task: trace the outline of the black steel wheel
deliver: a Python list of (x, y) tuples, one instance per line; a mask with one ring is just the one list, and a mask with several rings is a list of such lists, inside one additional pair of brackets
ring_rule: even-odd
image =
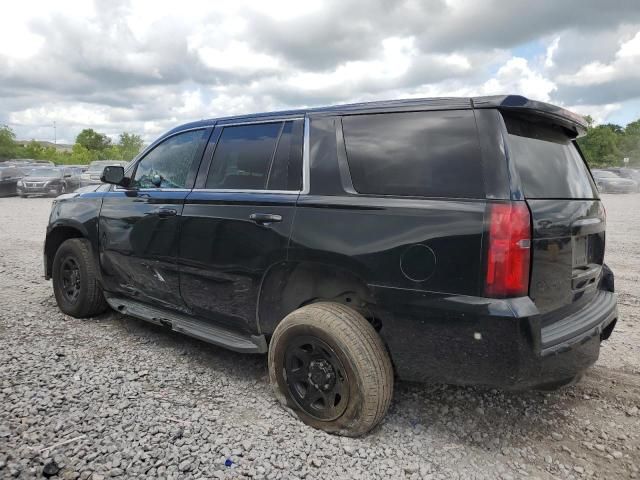
[(98, 281), (97, 272), (90, 244), (85, 238), (73, 238), (63, 242), (57, 250), (53, 260), (52, 269), (52, 277), (54, 294), (59, 308), (66, 314), (79, 318), (91, 316), (101, 313), (106, 310), (107, 306), (101, 287)]
[(62, 292), (66, 300), (70, 303), (77, 303), (81, 289), (81, 277), (80, 268), (76, 260), (73, 256), (69, 256), (63, 259), (61, 267), (59, 271), (60, 278), (59, 281), (62, 285)]
[(293, 312), (283, 319), (274, 331), (269, 348), (269, 365), (270, 379), (276, 395), (282, 404), (293, 410), (300, 419), (311, 426), (329, 432), (347, 436), (359, 436), (368, 432), (381, 422), (391, 402), (393, 387), (393, 371), (387, 351), (380, 337), (370, 323), (355, 310), (338, 303), (323, 302), (305, 306)]
[(301, 336), (292, 340), (285, 352), (285, 370), (287, 387), (291, 396), (299, 407), (312, 417), (322, 420), (333, 420), (339, 417), (344, 411), (348, 402), (348, 378), (343, 364), (333, 349), (326, 343), (316, 337), (310, 336)]

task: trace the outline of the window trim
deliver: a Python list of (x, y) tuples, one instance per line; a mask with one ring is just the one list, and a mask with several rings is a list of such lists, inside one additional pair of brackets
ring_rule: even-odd
[[(205, 159), (200, 169), (204, 166), (204, 162), (206, 162), (206, 171), (198, 171), (195, 183), (191, 191), (209, 193), (243, 193), (291, 195), (309, 194), (309, 119), (306, 115), (303, 117), (279, 117), (262, 120), (252, 121), (242, 121), (230, 123), (216, 123), (215, 127), (209, 139), (205, 152), (208, 158)], [(205, 185), (211, 168), (213, 164), (213, 159), (223, 131), (225, 127), (250, 125), (268, 123), (282, 123), (283, 128), (286, 121), (304, 121), (303, 128), (302, 177), (302, 189), (294, 190), (250, 189), (215, 189), (198, 187), (198, 183)], [(282, 133), (282, 127), (270, 162), (270, 169), (272, 168), (273, 158)], [(211, 139), (215, 138), (215, 143), (211, 147)], [(209, 147), (212, 151), (207, 154)]]

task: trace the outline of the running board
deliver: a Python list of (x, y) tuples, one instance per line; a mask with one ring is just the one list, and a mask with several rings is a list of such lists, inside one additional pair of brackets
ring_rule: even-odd
[(227, 348), (234, 351), (245, 353), (266, 353), (268, 349), (264, 335), (243, 335), (237, 332), (200, 320), (178, 313), (162, 309), (128, 299), (113, 297), (106, 297), (108, 304), (116, 311), (162, 326), (168, 326), (173, 330), (204, 341), (213, 344)]

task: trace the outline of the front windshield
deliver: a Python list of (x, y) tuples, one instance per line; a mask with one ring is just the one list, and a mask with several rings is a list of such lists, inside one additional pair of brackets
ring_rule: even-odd
[(61, 175), (60, 170), (39, 168), (38, 169), (34, 169), (27, 173), (26, 176), (32, 176), (52, 178), (60, 177)]

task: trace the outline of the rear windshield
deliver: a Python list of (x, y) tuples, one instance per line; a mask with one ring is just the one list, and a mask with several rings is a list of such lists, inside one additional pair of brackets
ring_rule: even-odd
[(504, 116), (508, 134), (509, 157), (515, 163), (520, 179), (525, 197), (530, 198), (557, 198), (586, 199), (598, 198), (587, 168), (577, 149), (570, 138), (560, 129), (538, 123), (533, 123), (516, 117)]

